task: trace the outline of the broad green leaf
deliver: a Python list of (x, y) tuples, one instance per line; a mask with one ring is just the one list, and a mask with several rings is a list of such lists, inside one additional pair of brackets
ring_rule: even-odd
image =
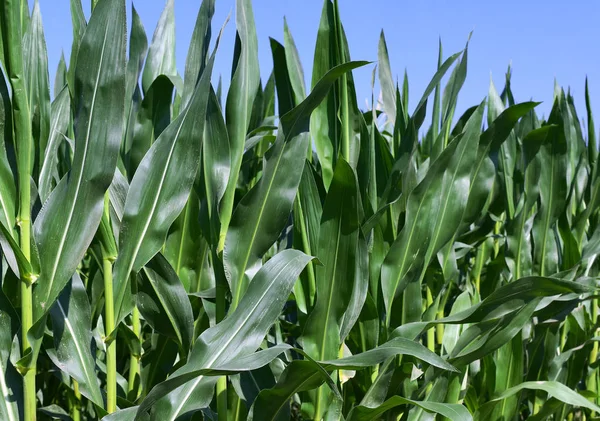
[[(196, 370), (166, 381), (162, 383), (152, 391), (151, 395), (147, 398), (141, 406), (137, 406), (116, 412), (114, 416), (118, 415), (124, 417), (117, 419), (146, 420), (149, 415), (143, 412), (145, 407), (148, 407), (155, 402), (157, 397), (163, 396), (176, 387), (198, 376), (221, 376), (225, 374), (230, 375), (248, 372), (264, 367), (285, 351), (291, 348), (289, 345), (282, 344), (239, 358), (232, 362), (212, 368)], [(110, 416), (106, 419), (115, 419)]]
[[(506, 204), (507, 218), (513, 220), (515, 213), (515, 206), (514, 177), (516, 163), (517, 145), (517, 141), (512, 131), (506, 141), (502, 143), (498, 152), (498, 162), (497, 167), (498, 177), (501, 181), (504, 192), (504, 199)], [(490, 83), (488, 102), (488, 123), (490, 127), (493, 122), (504, 109), (504, 105), (494, 86), (493, 82)]]
[[(480, 106), (479, 111), (472, 116), (463, 135), (451, 142), (429, 169), (424, 179), (411, 193), (408, 200), (404, 227), (391, 247), (383, 263), (381, 272), (382, 288), (385, 304), (387, 325), (390, 326), (393, 300), (413, 282), (415, 291), (423, 276), (426, 266), (437, 251), (454, 236), (458, 228), (467, 202), (472, 171), (472, 163), (476, 156), (476, 148), (484, 106)], [(403, 323), (417, 321), (422, 311), (419, 287), (418, 300), (405, 293), (402, 307)]]
[(204, 131), (204, 142), (202, 152), (201, 174), (203, 183), (200, 188), (199, 195), (206, 203), (206, 213), (205, 217), (210, 225), (209, 229), (204, 229), (206, 237), (211, 245), (217, 245), (219, 240), (220, 224), (219, 213), (220, 205), (226, 191), (231, 169), (231, 160), (229, 139), (221, 108), (215, 93), (211, 87), (207, 112), (206, 123)]
[(246, 136), (249, 127), (253, 105), (260, 83), (260, 75), (258, 59), (258, 44), (252, 8), (250, 0), (236, 0), (236, 54), (234, 58), (231, 82), (227, 97), (225, 109), (226, 123), (229, 139), (231, 163), (229, 178), (220, 213), (221, 225), (219, 240), (219, 250), (223, 249), (234, 208), (235, 192), (240, 172)]
[(473, 171), (472, 182), (470, 186), (469, 196), (467, 205), (463, 219), (463, 224), (470, 224), (478, 219), (483, 209), (485, 212), (485, 205), (493, 185), (495, 175), (493, 163), (489, 154), (495, 154), (511, 132), (518, 120), (534, 109), (539, 103), (531, 102), (525, 102), (510, 107), (503, 111), (482, 134), (480, 139), (476, 158), (473, 164)]
[[(135, 421), (136, 419), (137, 407), (138, 406), (134, 407), (123, 409), (108, 415), (102, 419), (108, 421)], [(146, 418), (140, 418), (145, 421), (148, 419)]]
[(375, 366), (396, 355), (409, 355), (446, 370), (455, 371), (453, 367), (418, 343), (401, 338), (396, 338), (376, 348), (363, 353), (344, 358), (318, 362), (307, 360), (296, 360), (289, 364), (277, 383), (273, 388), (262, 391), (257, 398), (253, 406), (253, 419), (270, 420), (279, 420), (282, 415), (289, 411), (289, 406), (288, 402), (295, 393), (315, 389), (325, 382), (332, 382), (323, 371), (328, 372), (342, 370), (358, 370)]
[[(293, 210), (294, 244), (294, 248), (302, 251), (306, 254), (311, 255), (315, 254), (318, 248), (320, 223), (322, 215), (322, 206), (316, 179), (316, 175), (310, 164), (306, 163), (304, 167), (304, 171), (299, 186)], [(302, 273), (294, 288), (294, 292), (297, 304), (299, 308), (303, 313), (308, 314), (308, 309), (311, 309), (314, 305), (316, 291), (315, 268), (312, 261)]]
[(143, 68), (145, 58), (147, 53), (148, 43), (147, 37), (140, 17), (132, 2), (132, 6), (131, 10), (132, 14), (131, 31), (129, 45), (129, 55), (127, 65), (127, 70), (126, 97), (128, 101), (126, 108), (130, 107), (129, 100), (132, 96), (136, 86), (138, 86), (140, 74)]
[(50, 128), (50, 94), (48, 68), (48, 60), (39, 4), (36, 0), (32, 12), (31, 21), (23, 38), (23, 69), (26, 82), (27, 97), (29, 102), (29, 109), (33, 120), (32, 125), (33, 140), (38, 153), (35, 157), (35, 173), (39, 172), (40, 164), (44, 159)]
[[(317, 297), (314, 308), (308, 318), (302, 337), (303, 346), (308, 355), (317, 360), (325, 360), (337, 357), (340, 347), (360, 313), (368, 288), (366, 243), (360, 236), (360, 222), (362, 214), (356, 176), (352, 167), (341, 157), (337, 163), (330, 187), (323, 209), (317, 250), (317, 256), (324, 265), (315, 268), (316, 293)], [(317, 394), (316, 408), (324, 409), (323, 403), (327, 401), (326, 389), (320, 388)]]
[[(328, 188), (332, 180), (334, 167), (339, 151), (339, 140), (341, 129), (337, 113), (338, 113), (337, 94), (338, 86), (335, 86), (311, 116), (310, 123), (310, 131), (320, 163), (324, 185)], [(329, 0), (324, 0), (323, 8), (319, 25), (313, 61), (312, 80), (311, 84), (314, 88), (319, 80), (332, 68), (341, 63), (335, 41), (335, 29), (333, 3)]]
[(588, 82), (588, 78), (586, 76), (585, 87), (585, 94), (586, 112), (588, 124), (588, 135), (587, 139), (588, 145), (588, 161), (592, 167), (592, 168), (596, 168), (596, 164), (598, 157), (598, 153), (597, 134), (595, 130), (595, 126), (594, 121), (591, 105)]
[(380, 35), (378, 49), (379, 73), (379, 78), (382, 94), (383, 106), (389, 122), (396, 122), (396, 107), (395, 86), (389, 60), (388, 50), (383, 29)]
[(209, 46), (211, 35), (211, 22), (215, 9), (215, 0), (203, 0), (196, 21), (186, 59), (184, 79), (184, 88), (182, 102), (183, 106), (187, 105), (195, 86), (201, 75), (207, 63), (209, 50)]
[(16, 222), (16, 182), (11, 169), (7, 152), (7, 145), (13, 144), (13, 127), (11, 111), (11, 102), (7, 84), (3, 73), (0, 77), (0, 137), (0, 218), (0, 222), (9, 232), (11, 236), (15, 236), (14, 229)]
[(68, 88), (63, 88), (58, 94), (52, 104), (49, 137), (48, 143), (40, 166), (39, 185), (38, 189), (42, 203), (45, 202), (49, 196), (52, 189), (54, 180), (58, 179), (57, 163), (59, 158), (58, 151), (60, 144), (64, 139), (71, 117), (71, 101)]
[(264, 390), (259, 393), (252, 406), (248, 419), (249, 421), (260, 420), (268, 420), (275, 421), (286, 420), (290, 418), (290, 409), (289, 400), (297, 393), (307, 391), (314, 389), (326, 382), (331, 382), (327, 372), (322, 369), (317, 363), (307, 360), (295, 360), (290, 363), (281, 375), (276, 385), (269, 389)]
[(555, 236), (552, 228), (565, 208), (568, 190), (567, 169), (568, 150), (563, 128), (561, 123), (563, 108), (556, 102), (549, 120), (553, 124), (561, 124), (559, 127), (550, 128), (546, 141), (541, 145), (537, 156), (542, 164), (540, 168), (540, 206), (533, 223), (532, 232), (534, 244), (534, 260), (538, 273), (542, 276), (553, 273), (558, 271), (558, 253)]
[[(496, 370), (496, 382), (494, 392), (496, 393), (503, 392), (508, 389), (519, 384), (523, 377), (524, 367), (523, 342), (521, 337), (517, 336), (497, 351)], [(511, 420), (517, 410), (518, 402), (518, 397), (511, 397), (503, 400), (500, 405), (497, 405), (491, 417), (497, 420)]]
[(306, 93), (304, 72), (302, 67), (296, 45), (293, 38), (287, 23), (287, 21), (284, 16), (284, 41), (286, 61), (288, 64), (288, 72), (290, 76), (290, 80), (295, 99), (295, 103), (298, 104), (302, 102), (306, 97)]
[(549, 297), (573, 293), (579, 294), (592, 293), (596, 288), (581, 283), (555, 278), (534, 276), (530, 276), (513, 281), (497, 289), (482, 301), (465, 310), (434, 321), (409, 323), (395, 329), (391, 336), (392, 338), (399, 336), (411, 339), (415, 338), (423, 332), (436, 324), (458, 324), (495, 321), (520, 309), (540, 297)]
[(151, 146), (164, 130), (171, 123), (171, 99), (174, 87), (172, 81), (168, 78), (164, 76), (158, 76), (148, 88), (135, 118), (133, 128), (131, 144), (130, 148), (127, 152), (129, 155), (129, 166), (128, 171), (132, 174), (134, 174)]
[(200, 221), (200, 201), (195, 191), (192, 189), (187, 203), (183, 211), (171, 227), (165, 243), (163, 253), (173, 268), (175, 272), (181, 281), (185, 290), (190, 292), (192, 287), (198, 283), (198, 279), (202, 276), (201, 266), (205, 260), (207, 249), (204, 245), (206, 241), (202, 235)]
[(5, 294), (0, 289), (0, 394), (2, 395), (0, 401), (0, 416), (3, 420), (10, 421), (17, 421), (22, 419), (22, 413), (21, 378), (13, 366), (9, 358), (14, 337), (17, 333), (20, 324), (18, 316)]
[(366, 62), (351, 62), (335, 68), (328, 72), (303, 102), (282, 117), (276, 142), (266, 155), (266, 165), (260, 180), (241, 201), (232, 217), (225, 244), (224, 255), (224, 265), (232, 293), (234, 309), (239, 302), (250, 280), (251, 273), (257, 271), (253, 267), (277, 239), (286, 223), (294, 201), (302, 173), (305, 153), (308, 147), (308, 130), (310, 114), (322, 101), (331, 86), (340, 75), (354, 68), (362, 66)]
[[(138, 291), (138, 306), (142, 315), (159, 333), (166, 335), (172, 334), (186, 355), (191, 346), (193, 333), (193, 316), (191, 306), (185, 290), (175, 271), (161, 254), (157, 254), (143, 269), (144, 274), (143, 278), (146, 286)], [(168, 325), (168, 329), (161, 329), (157, 324)]]
[(68, 81), (69, 89), (72, 94), (75, 92), (75, 74), (77, 65), (77, 61), (79, 49), (86, 30), (87, 22), (82, 7), (81, 0), (70, 0), (70, 7), (72, 27), (72, 43), (69, 61), (69, 65), (67, 77)]
[(455, 111), (458, 95), (460, 90), (465, 82), (467, 71), (468, 45), (468, 41), (463, 51), (461, 59), (451, 74), (442, 96), (442, 125), (448, 125), (448, 129), (451, 122), (452, 116)]
[(552, 381), (537, 381), (535, 382), (524, 382), (503, 392), (500, 396), (495, 397), (481, 407), (479, 412), (475, 416), (477, 420), (482, 420), (487, 419), (492, 409), (504, 400), (525, 389), (532, 390), (540, 390), (545, 392), (564, 403), (578, 407), (586, 408), (600, 413), (600, 407), (592, 403), (587, 399), (573, 390), (560, 383)]
[(55, 75), (55, 79), (54, 84), (53, 91), (55, 98), (60, 91), (66, 86), (68, 85), (67, 76), (67, 71), (66, 62), (64, 56), (64, 52), (63, 52), (59, 61)]
[[(258, 348), (268, 330), (277, 317), (291, 290), (294, 282), (311, 258), (296, 250), (284, 250), (276, 255), (266, 263), (256, 275), (237, 308), (219, 324), (203, 332), (197, 340), (186, 364), (170, 376), (169, 382), (173, 382), (179, 377), (198, 370), (218, 367), (250, 354)], [(185, 378), (185, 383), (178, 387), (171, 387), (160, 389), (153, 395), (147, 397), (138, 413), (143, 414), (156, 401), (152, 414), (156, 418), (174, 420), (181, 414), (200, 409), (208, 405), (211, 400), (216, 379), (208, 378), (201, 375), (194, 375), (193, 379)]]
[(200, 162), (201, 141), (208, 100), (210, 85), (210, 79), (214, 57), (214, 52), (189, 103), (182, 112), (161, 134), (144, 157), (131, 182), (126, 201), (119, 237), (119, 255), (114, 266), (115, 302), (115, 310), (119, 316), (116, 321), (120, 321), (127, 315), (128, 309), (122, 308), (128, 290), (129, 273), (139, 271), (160, 249), (170, 226), (180, 213), (188, 199)]
[(41, 321), (58, 297), (60, 292), (71, 277), (95, 234), (101, 218), (105, 192), (108, 188), (114, 174), (122, 131), (124, 105), (125, 73), (125, 6), (122, 0), (103, 0), (95, 9), (79, 48), (77, 67), (75, 74), (75, 151), (72, 167), (68, 175), (64, 177), (53, 191), (35, 220), (34, 235), (40, 253), (41, 273), (33, 291), (34, 313), (34, 323)]
[(104, 404), (103, 399), (95, 370), (95, 356), (92, 352), (91, 317), (91, 312), (86, 290), (78, 274), (74, 274), (72, 280), (62, 292), (50, 310), (50, 314), (54, 336), (55, 360), (54, 362), (60, 370), (66, 373), (78, 382), (82, 394), (101, 408)]
[(40, 273), (39, 262), (35, 253), (31, 263), (24, 254), (16, 240), (12, 236), (10, 231), (0, 224), (0, 243), (4, 256), (12, 271), (22, 280), (32, 283), (38, 278)]
[(174, 0), (168, 0), (158, 22), (151, 41), (146, 58), (142, 75), (142, 88), (145, 95), (154, 81), (158, 76), (163, 75), (169, 77), (173, 77), (177, 76), (175, 56), (175, 32), (174, 9)]
[(279, 115), (284, 115), (292, 109), (298, 104), (290, 78), (289, 67), (287, 63), (287, 56), (284, 46), (275, 40), (271, 38), (270, 41), (273, 60), (273, 74), (277, 87), (277, 96)]
[[(131, 13), (132, 11), (131, 29), (129, 43), (129, 55), (127, 65), (126, 88), (125, 96), (126, 100), (124, 117), (125, 119), (125, 135), (121, 148), (123, 154), (129, 153), (131, 146), (133, 129), (141, 100), (141, 92), (139, 86), (139, 80), (143, 67), (145, 58), (147, 53), (148, 43), (147, 37), (141, 19), (132, 3)], [(126, 166), (130, 165), (126, 160)]]
[[(462, 51), (452, 55), (441, 64), (441, 67), (439, 64), (437, 70), (432, 79), (426, 88), (419, 102), (412, 115), (413, 119), (422, 112), (423, 107), (425, 107), (427, 103), (427, 99), (438, 85), (448, 70), (457, 59), (462, 55)], [(417, 130), (420, 127), (416, 127)]]
[(377, 407), (371, 408), (360, 406), (353, 408), (348, 418), (349, 421), (373, 421), (378, 419), (390, 409), (403, 405), (413, 405), (423, 409), (428, 412), (439, 414), (452, 421), (472, 421), (473, 419), (470, 413), (463, 405), (442, 403), (425, 401), (417, 401), (397, 396), (393, 396)]

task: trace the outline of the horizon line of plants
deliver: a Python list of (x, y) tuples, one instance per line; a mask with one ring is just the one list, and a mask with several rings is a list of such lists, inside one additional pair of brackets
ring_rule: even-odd
[[(413, 111), (409, 112), (409, 84), (406, 72), (401, 87), (395, 84), (382, 31), (376, 64), (351, 59), (337, 0), (324, 0), (309, 88), (289, 29), (284, 19), (283, 43), (270, 39), (273, 67), (269, 80), (261, 81), (251, 0), (236, 0), (236, 37), (229, 90), (211, 84), (221, 33), (213, 35), (214, 0), (202, 0), (182, 76), (175, 63), (174, 0), (168, 0), (150, 42), (133, 5), (128, 29), (125, 0), (92, 0), (89, 22), (79, 0), (70, 0), (73, 41), (68, 61), (60, 58), (51, 99), (46, 45), (38, 0), (30, 11), (27, 0), (0, 0), (0, 277), (0, 420), (216, 421), (314, 420), (491, 421), (600, 419), (598, 310), (600, 234), (600, 183), (597, 140), (586, 80), (584, 125), (578, 117), (571, 94), (556, 86), (552, 110), (547, 120), (536, 115), (537, 102), (514, 102), (509, 68), (500, 94), (492, 83), (485, 99), (463, 112), (455, 107), (467, 74), (468, 47), (446, 58), (440, 41), (437, 69)], [(358, 107), (352, 69), (372, 66), (371, 102), (364, 111)], [(377, 77), (382, 94), (374, 92)]]

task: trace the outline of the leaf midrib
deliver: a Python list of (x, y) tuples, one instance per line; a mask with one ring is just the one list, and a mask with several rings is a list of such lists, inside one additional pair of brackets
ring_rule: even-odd
[[(230, 335), (228, 339), (206, 364), (205, 368), (210, 368), (215, 362), (227, 349), (239, 333), (241, 329), (245, 326), (247, 321), (253, 314), (273, 285), (280, 276), (280, 274), (285, 272), (286, 268), (296, 261), (299, 257), (295, 257), (286, 262), (280, 270), (278, 275), (272, 278), (272, 280), (263, 291), (259, 299), (257, 299), (255, 304), (251, 309), (247, 310), (247, 317), (241, 322), (238, 325)], [(168, 421), (175, 421), (180, 412), (196, 387), (205, 376), (199, 376), (182, 400), (180, 405), (176, 409), (172, 418)]]
[(2, 393), (4, 405), (8, 414), (9, 420), (7, 421), (17, 421), (12, 407), (9, 402), (10, 402), (10, 395), (5, 379), (5, 370), (3, 366), (2, 360), (0, 358), (0, 389)]
[(87, 381), (90, 386), (90, 394), (94, 397), (95, 402), (102, 402), (102, 399), (98, 400), (98, 396), (93, 396), (95, 394), (91, 392), (95, 389), (91, 386), (94, 385), (96, 380), (95, 376), (90, 375), (84, 356), (83, 352), (77, 339), (77, 335), (59, 299), (56, 303), (63, 317), (65, 325), (70, 333), (78, 355)]
[(51, 275), (48, 280), (49, 284), (45, 298), (45, 301), (39, 304), (44, 304), (50, 296), (55, 279), (57, 269), (62, 256), (62, 253), (73, 216), (76, 204), (81, 202), (78, 198), (84, 172), (86, 159), (89, 145), (92, 122), (95, 110), (96, 95), (98, 91), (99, 82), (104, 62), (104, 55), (109, 25), (106, 25), (100, 57), (100, 62), (94, 87), (94, 91), (90, 108), (90, 115), (88, 119), (88, 123), (83, 152), (82, 166), (76, 185), (75, 198), (72, 202), (71, 208), (69, 212), (66, 225), (58, 244), (58, 249)]

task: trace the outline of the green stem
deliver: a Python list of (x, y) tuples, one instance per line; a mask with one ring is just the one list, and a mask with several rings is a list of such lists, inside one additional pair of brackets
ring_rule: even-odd
[[(21, 307), (22, 341), (23, 356), (32, 351), (30, 343), (27, 334), (33, 324), (33, 313), (32, 286), (27, 279), (21, 279)], [(24, 415), (26, 421), (36, 421), (36, 385), (35, 381), (36, 371), (36, 361), (34, 360), (24, 375)], [(30, 229), (29, 214), (26, 219), (21, 218), (21, 242), (20, 246), (25, 257), (30, 258)], [(21, 213), (29, 213), (29, 207), (27, 204), (27, 212)]]
[[(106, 360), (107, 380), (107, 412), (110, 413), (116, 411), (116, 380), (116, 338), (107, 338)], [(115, 327), (114, 302), (113, 292), (112, 263), (110, 259), (105, 256), (103, 250), (103, 268), (105, 295), (105, 329), (109, 334), (114, 331)]]
[[(352, 158), (350, 154), (350, 129), (349, 106), (349, 98), (347, 82), (347, 75), (344, 73), (339, 80), (341, 102), (342, 136), (342, 155), (352, 166)], [(342, 29), (337, 0), (334, 0), (334, 17), (337, 27), (335, 32), (338, 54), (341, 63), (345, 63), (346, 59), (342, 41)]]
[[(19, 192), (19, 209), (18, 224), (20, 228), (20, 247), (25, 258), (30, 259), (31, 223), (31, 192), (30, 181), (32, 173), (32, 157), (33, 153), (32, 128), (29, 103), (24, 81), (23, 66), (22, 35), (22, 0), (5, 0), (3, 10), (3, 22), (4, 44), (8, 46), (4, 63), (12, 90), (12, 109), (14, 125), (14, 137), (16, 145)], [(32, 351), (27, 335), (33, 323), (32, 288), (29, 280), (22, 276), (21, 283), (21, 313), (22, 335), (22, 349), (23, 355)], [(35, 354), (31, 365), (23, 375), (24, 399), (24, 421), (36, 421), (36, 389), (35, 385), (36, 363)]]
[(72, 417), (73, 421), (80, 421), (81, 418), (80, 414), (81, 398), (81, 394), (79, 388), (78, 382), (74, 380), (73, 381), (73, 387), (74, 397), (72, 405)]
[[(433, 327), (427, 330), (427, 346), (430, 351), (435, 352), (435, 328)], [(426, 287), (426, 308), (429, 308), (433, 303), (433, 298), (432, 293), (429, 287)]]
[[(304, 214), (303, 210), (302, 205), (299, 198), (296, 203), (296, 209), (299, 214), (300, 228), (301, 238), (303, 250), (307, 255), (312, 255), (310, 244), (307, 235), (307, 229), (304, 218)], [(308, 278), (308, 285), (309, 289), (308, 294), (307, 311), (313, 308), (316, 294), (316, 283), (313, 263), (309, 262), (306, 269), (306, 273)]]
[(110, 413), (116, 411), (116, 403), (117, 395), (116, 345), (115, 319), (112, 264), (117, 259), (117, 249), (110, 222), (110, 199), (107, 191), (104, 200), (104, 209), (97, 235), (101, 246), (103, 279), (104, 283), (105, 305), (105, 329), (106, 357), (107, 383), (106, 387), (107, 391), (107, 412)]
[[(140, 372), (140, 356), (133, 353), (130, 354), (130, 361), (128, 383), (128, 396), (134, 401), (139, 395), (139, 387), (136, 387), (136, 378)], [(132, 329), (139, 342), (141, 334), (140, 312), (136, 305), (134, 306), (131, 317), (132, 319)], [(137, 286), (135, 276), (132, 274), (131, 284), (134, 295), (138, 287)]]
[(481, 274), (483, 268), (486, 250), (487, 245), (485, 240), (478, 249), (477, 251), (473, 273), (475, 284), (476, 290), (478, 294), (480, 294)]
[[(218, 323), (225, 318), (226, 310), (226, 296), (227, 286), (226, 281), (222, 275), (224, 274), (220, 266), (221, 262), (217, 255), (213, 255), (213, 263), (215, 268), (216, 280), (216, 323)], [(216, 387), (217, 399), (217, 407), (218, 421), (227, 421), (227, 411), (228, 407), (227, 396), (227, 376), (222, 376), (218, 378)]]

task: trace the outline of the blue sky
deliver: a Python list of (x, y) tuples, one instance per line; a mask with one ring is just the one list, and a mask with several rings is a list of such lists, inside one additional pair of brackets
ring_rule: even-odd
[[(381, 29), (385, 30), (393, 73), (401, 78), (406, 68), (409, 74), (411, 103), (413, 107), (434, 73), (437, 60), (438, 36), (442, 39), (445, 57), (463, 48), (470, 32), (474, 30), (470, 45), (467, 80), (459, 98), (458, 112), (480, 102), (487, 93), (491, 74), (498, 90), (502, 89), (506, 68), (511, 61), (513, 69), (512, 87), (517, 102), (532, 99), (545, 102), (538, 109), (547, 115), (551, 106), (555, 77), (563, 87), (571, 86), (582, 119), (584, 115), (584, 77), (589, 76), (593, 110), (600, 113), (600, 45), (597, 27), (600, 15), (600, 3), (596, 0), (581, 0), (577, 2), (531, 0), (492, 2), (477, 0), (425, 0), (415, 1), (393, 0), (339, 0), (342, 19), (348, 38), (352, 59), (377, 61), (377, 45)], [(314, 47), (323, 1), (319, 0), (254, 0), (253, 4), (259, 42), (259, 56), (263, 81), (268, 77), (272, 64), (268, 37), (283, 41), (283, 19), (285, 15), (295, 39), (309, 85)], [(71, 43), (71, 31), (68, 0), (39, 0), (48, 46), (50, 74), (52, 79), (62, 50), (68, 55)], [(182, 71), (200, 0), (175, 0), (177, 33), (176, 41), (178, 68)], [(219, 52), (214, 75), (222, 74), (225, 82), (230, 76), (236, 20), (232, 19), (228, 24)], [(161, 0), (139, 0), (135, 3), (150, 40), (165, 1)], [(354, 71), (360, 106), (370, 95), (371, 67)], [(235, 0), (216, 0), (215, 33), (235, 6)], [(89, 0), (83, 0), (85, 10), (89, 14)], [(128, 15), (132, 3), (128, 0)]]

